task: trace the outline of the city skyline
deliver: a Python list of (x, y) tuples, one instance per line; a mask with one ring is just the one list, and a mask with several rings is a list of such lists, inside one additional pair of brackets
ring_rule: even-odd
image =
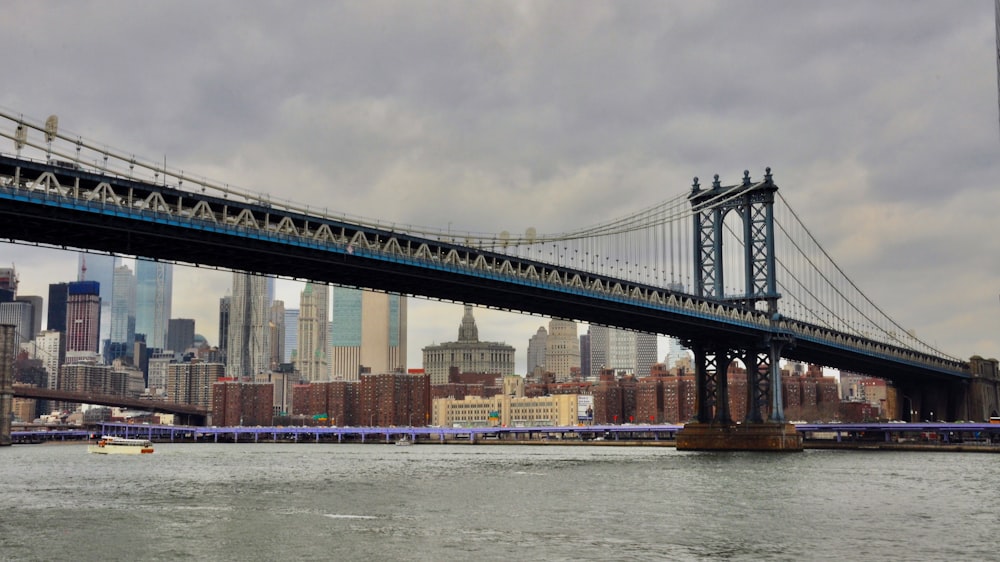
[[(687, 191), (693, 176), (735, 182), (746, 168), (756, 177), (769, 165), (782, 194), (845, 273), (881, 308), (928, 343), (958, 358), (1000, 355), (999, 262), (1000, 239), (992, 236), (1000, 194), (991, 184), (1000, 171), (997, 124), (996, 41), (992, 4), (982, 1), (956, 5), (928, 2), (807, 4), (774, 1), (765, 10), (752, 3), (587, 3), (571, 12), (557, 4), (469, 4), (436, 11), (400, 5), (337, 4), (311, 6), (293, 14), (276, 7), (235, 14), (223, 6), (200, 6), (197, 21), (180, 5), (119, 6), (128, 29), (96, 16), (86, 5), (19, 4), (2, 26), (0, 45), (7, 47), (9, 72), (33, 88), (9, 88), (0, 94), (0, 106), (35, 120), (58, 114), (61, 129), (184, 172), (334, 212), (461, 232), (559, 232), (613, 218)], [(462, 306), (412, 299), (408, 365), (417, 347), (450, 340)], [(173, 317), (190, 317), (216, 307), (230, 276), (178, 267), (175, 295), (188, 295), (190, 311), (174, 307)], [(485, 337), (517, 347), (520, 371), (528, 339), (547, 319), (477, 312)], [(3, 245), (0, 259), (45, 280), (69, 280), (59, 255), (27, 246)], [(138, 88), (126, 95), (110, 84), (145, 84), (153, 74), (172, 88)], [(253, 43), (232, 45), (229, 38), (272, 37), (273, 56)], [(68, 96), (63, 86), (67, 79), (90, 96)], [(21, 294), (46, 295), (40, 284), (22, 287)], [(64, 40), (52, 42), (32, 31), (41, 27)], [(135, 47), (123, 50), (105, 37), (120, 37)], [(747, 30), (758, 30), (765, 38), (746, 42)], [(212, 328), (200, 320), (198, 330), (211, 340)], [(331, 22), (320, 30), (303, 21)]]
[[(190, 318), (195, 321), (196, 333), (204, 337), (211, 346), (219, 346), (219, 299), (231, 295), (233, 272), (209, 270), (176, 263), (173, 268), (174, 292), (171, 298), (174, 311), (171, 319)], [(407, 300), (408, 331), (423, 335), (416, 340), (408, 333), (406, 368), (422, 368), (422, 347), (455, 341), (455, 328), (461, 324), (465, 311), (463, 304), (438, 302), (409, 296)], [(475, 307), (476, 325), (482, 325), (481, 331), (488, 340), (513, 346), (515, 350), (515, 372), (521, 375), (530, 374), (526, 368), (528, 342), (540, 327), (549, 328), (549, 318)], [(226, 277), (231, 286), (226, 293), (213, 297), (214, 308), (206, 310), (177, 294), (177, 281), (197, 285), (205, 275)], [(283, 301), (287, 309), (300, 313), (299, 302), (307, 283), (278, 278), (273, 281), (274, 300)], [(21, 283), (18, 294), (24, 293), (26, 287), (34, 287), (37, 280), (25, 281), (33, 277), (14, 264)], [(660, 335), (658, 342), (657, 361), (662, 361), (669, 348), (669, 338)], [(432, 319), (432, 325), (413, 326), (413, 309), (423, 319)], [(518, 339), (500, 340), (490, 334), (507, 331)], [(61, 253), (77, 259), (73, 251), (41, 248), (39, 251)], [(587, 333), (587, 323), (577, 323), (577, 336)], [(533, 326), (528, 333), (516, 334), (519, 326)], [(120, 264), (134, 268), (134, 260), (123, 258)], [(49, 299), (46, 295), (42, 310), (47, 312)], [(41, 283), (46, 286), (62, 281), (53, 280)], [(482, 318), (490, 319), (491, 324), (487, 324)], [(56, 263), (59, 258), (53, 258), (52, 263)], [(331, 284), (330, 294), (334, 292)]]

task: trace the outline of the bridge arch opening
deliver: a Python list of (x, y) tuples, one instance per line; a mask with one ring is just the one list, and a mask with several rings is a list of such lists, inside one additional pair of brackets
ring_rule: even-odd
[(728, 300), (740, 301), (747, 298), (746, 290), (747, 273), (747, 262), (745, 254), (745, 244), (743, 239), (744, 225), (744, 218), (734, 209), (724, 209), (722, 213), (722, 237), (721, 242), (723, 259), (721, 280), (722, 278), (724, 298)]

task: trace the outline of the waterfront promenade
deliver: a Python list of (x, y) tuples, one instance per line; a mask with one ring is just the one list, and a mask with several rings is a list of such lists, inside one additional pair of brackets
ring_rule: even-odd
[[(391, 444), (401, 440), (426, 444), (510, 444), (545, 445), (674, 446), (676, 435), (684, 426), (673, 424), (645, 425), (591, 425), (556, 427), (477, 427), (473, 428), (409, 427), (313, 427), (309, 426), (259, 427), (210, 427), (109, 423), (100, 423), (88, 429), (34, 429), (11, 432), (14, 443), (36, 443), (52, 441), (80, 441), (97, 434), (147, 438), (157, 442), (266, 443), (354, 443)], [(803, 434), (806, 449), (858, 448), (891, 450), (1000, 452), (1000, 424), (978, 423), (871, 423), (844, 424), (799, 424), (795, 428)]]

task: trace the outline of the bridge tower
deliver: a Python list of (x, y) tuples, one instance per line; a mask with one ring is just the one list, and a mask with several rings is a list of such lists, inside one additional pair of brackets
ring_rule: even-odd
[[(776, 324), (780, 318), (777, 311), (778, 294), (776, 278), (773, 205), (778, 187), (774, 184), (771, 169), (767, 168), (763, 181), (753, 182), (746, 170), (739, 185), (723, 186), (716, 174), (710, 189), (704, 189), (695, 177), (689, 199), (692, 205), (694, 233), (694, 293), (700, 297), (767, 313)], [(697, 434), (707, 424), (712, 430), (736, 427), (730, 415), (727, 372), (731, 361), (738, 359), (745, 364), (747, 373), (747, 413), (743, 427), (764, 423), (764, 414), (769, 408), (772, 427), (764, 429), (764, 434), (774, 433), (778, 438), (778, 446), (772, 446), (769, 438), (736, 438), (737, 444), (732, 447), (733, 437), (697, 439), (694, 448), (756, 448), (801, 449), (801, 443), (793, 427), (790, 434), (784, 420), (779, 361), (783, 348), (793, 342), (791, 335), (773, 335), (753, 346), (737, 345), (727, 341), (706, 341), (688, 342), (695, 356), (695, 372), (698, 404), (697, 421), (687, 435)], [(724, 243), (725, 218), (731, 213), (739, 216), (742, 228), (733, 233), (743, 248), (743, 288), (740, 294), (725, 294)], [(685, 440), (678, 435), (678, 447)]]
[[(778, 293), (776, 287), (774, 245), (774, 216), (773, 211), (774, 195), (778, 189), (774, 183), (770, 168), (766, 168), (765, 180), (755, 183), (751, 181), (749, 171), (745, 171), (741, 185), (723, 186), (716, 174), (711, 189), (702, 191), (698, 178), (694, 178), (690, 197), (694, 218), (695, 291), (698, 296), (736, 303), (747, 307), (756, 308), (758, 302), (766, 303), (767, 311), (773, 314), (777, 312)], [(736, 212), (742, 220), (742, 237), (745, 286), (742, 295), (725, 295), (723, 256), (723, 233), (725, 216), (730, 212)]]
[(11, 432), (11, 425), (13, 389), (13, 368), (15, 357), (15, 343), (16, 325), (0, 325), (0, 446), (8, 446), (12, 445)]

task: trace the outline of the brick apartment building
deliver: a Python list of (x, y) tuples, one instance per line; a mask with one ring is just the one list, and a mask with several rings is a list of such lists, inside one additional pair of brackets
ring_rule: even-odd
[(221, 381), (212, 384), (212, 417), (214, 425), (223, 426), (267, 426), (272, 425), (274, 416), (273, 395), (273, 384), (267, 383), (256, 383), (229, 381)]
[(359, 381), (314, 382), (292, 386), (292, 417), (303, 424), (382, 426), (422, 426), (428, 424), (431, 416), (431, 391), (429, 374), (390, 373), (386, 374), (362, 374)]

